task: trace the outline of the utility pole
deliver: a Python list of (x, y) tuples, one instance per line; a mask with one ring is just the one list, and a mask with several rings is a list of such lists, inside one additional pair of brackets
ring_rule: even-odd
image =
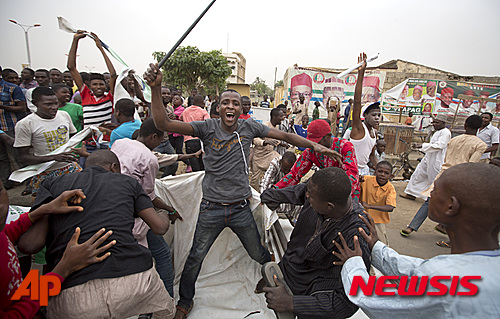
[(40, 27), (41, 25), (42, 24), (27, 25), (21, 24), (14, 20), (10, 19), (9, 20), (9, 21), (21, 27), (23, 30), (25, 34), (25, 38), (27, 51), (28, 63), (28, 64), (31, 69), (31, 60), (29, 44), (28, 32), (31, 28), (36, 27)]

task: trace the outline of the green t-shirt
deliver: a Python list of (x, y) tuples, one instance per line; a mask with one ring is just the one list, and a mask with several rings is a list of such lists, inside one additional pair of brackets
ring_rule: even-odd
[(66, 103), (66, 105), (58, 109), (64, 111), (68, 113), (69, 114), (75, 128), (76, 128), (77, 132), (79, 132), (82, 130), (83, 116), (83, 109), (81, 105), (72, 103)]

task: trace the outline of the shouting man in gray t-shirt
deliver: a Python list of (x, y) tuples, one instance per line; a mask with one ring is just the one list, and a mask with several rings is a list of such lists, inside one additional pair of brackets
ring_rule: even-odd
[(252, 259), (262, 264), (271, 260), (269, 253), (261, 244), (257, 227), (251, 213), (247, 199), (252, 195), (248, 178), (250, 145), (255, 137), (278, 139), (299, 147), (310, 148), (319, 153), (337, 158), (341, 155), (334, 151), (295, 134), (288, 133), (271, 128), (253, 120), (238, 120), (242, 111), (240, 94), (234, 90), (226, 90), (220, 95), (219, 106), (220, 119), (211, 119), (187, 123), (169, 119), (163, 106), (161, 96), (161, 87), (162, 75), (157, 65), (151, 64), (144, 76), (152, 90), (152, 112), (156, 127), (164, 131), (199, 137), (204, 145), (205, 155), (203, 159), (205, 167), (205, 177), (202, 184), (203, 198), (200, 207), (200, 212), (190, 253), (184, 266), (179, 289), (180, 299), (178, 303), (176, 318), (184, 318), (192, 306), (192, 302), (195, 292), (195, 284), (203, 261), (211, 246), (223, 229), (228, 226), (235, 232)]

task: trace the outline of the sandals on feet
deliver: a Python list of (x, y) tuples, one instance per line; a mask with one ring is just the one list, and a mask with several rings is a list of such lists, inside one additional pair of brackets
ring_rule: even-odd
[(416, 198), (415, 196), (411, 195), (404, 193), (406, 194), (399, 194), (400, 197), (411, 200), (415, 200)]
[(190, 312), (193, 306), (193, 303), (191, 303), (191, 306), (187, 310), (183, 307), (179, 305), (176, 306), (176, 312), (174, 318), (175, 319), (183, 319), (187, 318), (188, 313)]
[(438, 224), (433, 228), (437, 231), (445, 235), (447, 235), (446, 229), (440, 224)]
[(451, 248), (451, 247), (450, 243), (443, 241), (438, 241), (440, 242), (436, 242), (436, 245), (441, 246), (439, 247)]
[(408, 227), (400, 231), (400, 234), (405, 237), (408, 237), (414, 230), (412, 228)]

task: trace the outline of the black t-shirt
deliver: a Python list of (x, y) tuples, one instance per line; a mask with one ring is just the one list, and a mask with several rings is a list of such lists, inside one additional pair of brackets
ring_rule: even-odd
[(66, 246), (78, 226), (81, 230), (79, 243), (83, 243), (103, 227), (114, 232), (102, 245), (116, 239), (117, 243), (108, 250), (112, 254), (102, 262), (91, 265), (70, 275), (63, 283), (62, 288), (67, 288), (81, 284), (93, 279), (121, 277), (145, 271), (152, 267), (152, 256), (148, 249), (138, 244), (132, 233), (136, 213), (153, 206), (150, 199), (136, 180), (128, 176), (109, 172), (98, 166), (92, 166), (86, 168), (83, 172), (64, 175), (44, 180), (41, 184), (33, 208), (54, 199), (66, 190), (82, 189), (86, 197), (82, 202), (83, 211), (67, 214), (52, 214), (49, 218), (49, 229), (46, 241), (46, 258), (49, 269), (53, 269), (62, 257)]

